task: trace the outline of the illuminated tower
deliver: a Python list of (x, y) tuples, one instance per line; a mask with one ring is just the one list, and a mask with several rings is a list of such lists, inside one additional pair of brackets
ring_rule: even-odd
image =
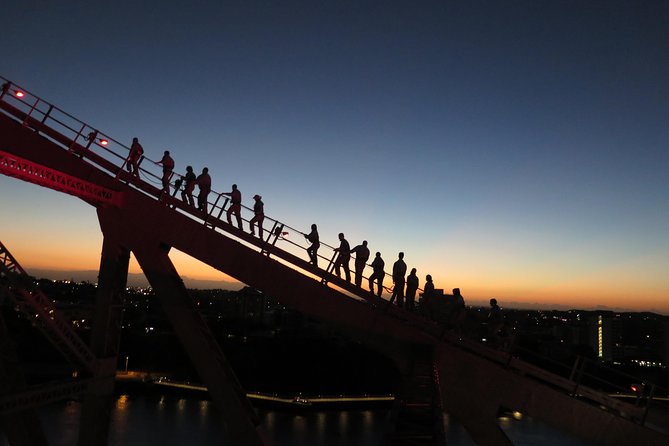
[(622, 349), (621, 338), (621, 324), (618, 316), (611, 313), (598, 313), (590, 318), (588, 322), (588, 345), (592, 347), (595, 354), (599, 361), (607, 362), (611, 362), (620, 358)]
[(665, 366), (669, 365), (669, 321), (665, 321), (664, 324), (664, 332), (663, 341), (664, 339), (663, 363)]

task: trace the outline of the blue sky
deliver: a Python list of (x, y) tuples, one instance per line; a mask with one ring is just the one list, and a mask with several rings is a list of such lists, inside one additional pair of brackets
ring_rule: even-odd
[[(431, 272), (440, 288), (461, 287), (466, 298), (484, 300), (493, 295), (505, 302), (620, 306), (669, 312), (668, 162), (669, 74), (669, 4), (659, 1), (257, 1), (77, 2), (57, 3), (27, 0), (3, 6), (1, 74), (123, 142), (138, 136), (148, 154), (157, 160), (165, 149), (171, 150), (180, 171), (188, 164), (211, 169), (214, 189), (224, 191), (237, 182), (248, 206), (254, 193), (262, 194), (268, 214), (304, 229), (317, 222), (323, 239), (333, 244), (341, 230), (354, 245), (364, 239), (391, 264), (400, 249), (421, 277)], [(54, 231), (50, 254), (57, 260), (67, 240), (89, 250), (94, 270), (101, 246), (94, 211), (74, 199), (2, 177), (0, 204), (14, 215), (0, 223), (4, 241), (33, 259), (26, 234)], [(40, 211), (56, 206), (48, 226), (40, 227)], [(203, 268), (202, 277), (216, 275)], [(66, 259), (53, 266), (67, 267)]]

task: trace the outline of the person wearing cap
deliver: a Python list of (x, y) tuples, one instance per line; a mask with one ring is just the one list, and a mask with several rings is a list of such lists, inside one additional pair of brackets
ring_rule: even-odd
[(254, 213), (254, 217), (250, 221), (250, 233), (255, 236), (254, 227), (257, 222), (259, 234), (260, 239), (263, 239), (263, 230), (262, 226), (264, 219), (264, 204), (261, 196), (257, 194), (253, 197), (255, 201), (253, 209)]

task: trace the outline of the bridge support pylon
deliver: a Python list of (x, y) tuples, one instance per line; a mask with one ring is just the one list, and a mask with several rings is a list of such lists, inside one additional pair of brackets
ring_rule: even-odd
[(90, 342), (91, 349), (96, 356), (95, 379), (88, 388), (85, 396), (80, 419), (78, 446), (97, 446), (107, 444), (111, 414), (114, 402), (113, 394), (119, 350), (123, 305), (123, 297), (127, 282), (130, 251), (115, 239), (105, 235), (103, 243)]
[(266, 444), (261, 435), (258, 417), (248, 400), (231, 367), (206, 323), (195, 306), (182, 280), (177, 272), (168, 255), (169, 247), (145, 242), (139, 247), (134, 248), (133, 252), (151, 285), (156, 292), (166, 315), (208, 390), (222, 417), (228, 439), (236, 445), (253, 446), (262, 446)]

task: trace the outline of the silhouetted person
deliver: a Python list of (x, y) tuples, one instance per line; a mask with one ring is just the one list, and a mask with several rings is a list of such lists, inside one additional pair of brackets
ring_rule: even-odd
[(501, 310), (495, 298), (491, 298), (489, 302), (490, 304), (490, 309), (487, 318), (488, 338), (493, 346), (497, 347), (501, 345), (499, 332), (502, 328), (503, 324), (503, 318)]
[(392, 276), (394, 284), (393, 292), (390, 299), (390, 303), (394, 302), (395, 299), (397, 299), (397, 305), (403, 308), (404, 300), (404, 292), (405, 278), (407, 267), (405, 262), (403, 261), (404, 253), (400, 252), (398, 256), (398, 260), (394, 263)]
[(465, 301), (461, 293), (459, 288), (455, 288), (452, 290), (453, 296), (453, 303), (452, 322), (456, 328), (461, 329), (465, 319), (466, 315)]
[(208, 173), (208, 168), (204, 167), (200, 175), (196, 179), (199, 189), (198, 200), (198, 208), (206, 214), (208, 211), (208, 196), (211, 190), (211, 178)]
[(236, 218), (237, 224), (240, 230), (243, 230), (241, 215), (241, 204), (242, 198), (241, 193), (238, 189), (237, 185), (233, 183), (232, 187), (232, 191), (228, 193), (222, 193), (231, 197), (231, 204), (227, 211), (226, 210), (227, 222), (232, 226), (232, 221), (231, 216), (234, 214)]
[(415, 306), (415, 300), (416, 292), (418, 288), (419, 284), (419, 280), (416, 274), (416, 268), (412, 268), (412, 269), (406, 280), (406, 309), (413, 311)]
[(175, 165), (174, 161), (171, 157), (169, 151), (165, 151), (163, 156), (161, 160), (156, 164), (162, 165), (163, 169), (162, 184), (163, 187), (162, 192), (168, 195), (170, 194), (170, 179)]
[(317, 230), (317, 225), (312, 223), (311, 228), (311, 232), (308, 234), (304, 234), (305, 238), (312, 244), (306, 249), (310, 259), (310, 263), (312, 263), (316, 267), (318, 263), (318, 259), (317, 252), (320, 246), (319, 237)]
[(431, 317), (431, 313), (432, 311), (430, 307), (431, 303), (431, 300), (434, 296), (435, 292), (435, 288), (432, 280), (432, 276), (428, 274), (426, 277), (426, 282), (423, 288), (423, 292), (421, 302), (421, 312), (426, 316)]
[(349, 252), (354, 253), (356, 257), (354, 265), (355, 267), (355, 285), (361, 288), (363, 273), (366, 263), (369, 258), (370, 252), (367, 246), (367, 242), (366, 240), (362, 242), (362, 244), (355, 247)]
[(191, 206), (194, 206), (194, 201), (192, 193), (197, 182), (192, 166), (187, 166), (186, 173), (183, 178), (185, 183), (184, 188), (181, 194), (182, 200), (187, 203)]
[(144, 152), (143, 148), (139, 142), (137, 137), (134, 137), (131, 146), (129, 154), (126, 165), (127, 170), (134, 176), (139, 177), (139, 162)]
[(426, 275), (426, 283), (423, 290), (423, 296), (427, 296), (429, 298), (434, 296), (435, 289), (432, 277), (430, 274)]
[(339, 233), (340, 247), (335, 248), (335, 252), (339, 252), (336, 261), (335, 259), (334, 268), (337, 276), (340, 277), (340, 267), (344, 267), (345, 276), (347, 281), (350, 282), (350, 270), (349, 266), (350, 256), (350, 244), (346, 241), (343, 233)]
[(376, 252), (375, 257), (371, 265), (373, 270), (372, 274), (369, 278), (369, 284), (370, 292), (374, 295), (374, 281), (377, 281), (378, 289), (377, 296), (381, 296), (383, 288), (383, 282), (385, 275), (384, 268), (385, 264), (382, 258), (380, 252)]
[(259, 235), (260, 239), (263, 239), (263, 230), (262, 226), (264, 219), (264, 204), (261, 199), (262, 198), (260, 195), (256, 195), (253, 197), (255, 201), (253, 209), (254, 213), (254, 217), (249, 221), (250, 227), (250, 231), (252, 235), (255, 235), (254, 230), (254, 224), (258, 224)]

